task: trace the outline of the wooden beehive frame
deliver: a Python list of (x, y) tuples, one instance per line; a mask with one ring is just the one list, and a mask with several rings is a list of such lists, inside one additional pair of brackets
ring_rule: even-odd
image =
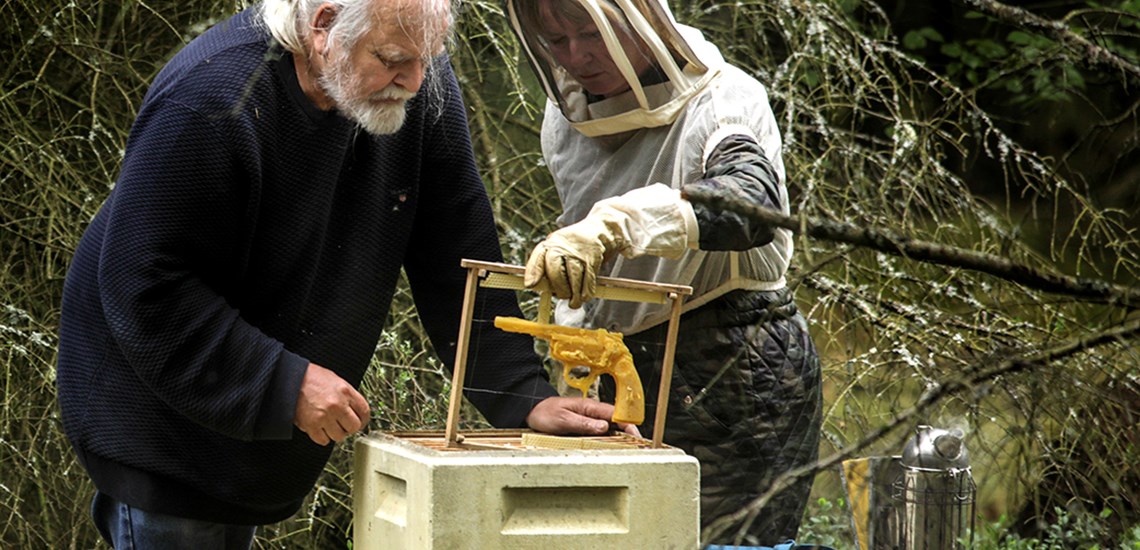
[[(461, 317), (445, 435), (447, 447), (458, 447), (461, 439), (458, 433), (459, 412), (461, 407), (469, 343), (474, 310), (475, 295), (479, 287), (535, 291), (541, 294), (537, 322), (549, 323), (552, 299), (549, 291), (543, 288), (527, 289), (523, 284), (524, 266), (463, 259), (460, 265), (468, 270), (463, 308)], [(691, 287), (682, 285), (670, 285), (622, 278), (598, 277), (596, 299), (619, 300), (663, 304), (671, 304), (654, 425), (652, 448), (660, 448), (662, 444), (679, 322), (683, 297), (692, 293)]]

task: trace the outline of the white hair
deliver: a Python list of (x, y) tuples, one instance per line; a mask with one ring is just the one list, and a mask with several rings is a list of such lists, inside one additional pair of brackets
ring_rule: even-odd
[[(413, 24), (419, 26), (420, 44), (429, 48), (436, 44), (447, 44), (453, 27), (455, 10), (451, 0), (263, 0), (261, 7), (261, 19), (271, 34), (288, 52), (308, 56), (306, 41), (312, 30), (308, 24), (321, 5), (330, 4), (336, 8), (336, 16), (328, 30), (330, 43), (337, 43), (344, 49), (351, 49), (359, 39), (371, 30), (380, 17), (402, 17), (407, 8), (419, 4), (420, 10)], [(425, 73), (424, 89), (429, 95), (438, 96), (442, 88), (433, 76), (436, 59), (424, 59)], [(400, 25), (411, 34), (411, 25)]]
[(423, 44), (444, 43), (452, 27), (454, 10), (449, 0), (263, 0), (261, 7), (262, 20), (274, 38), (289, 51), (295, 53), (305, 53), (305, 39), (308, 33), (308, 23), (321, 5), (330, 4), (336, 8), (338, 14), (329, 33), (336, 32), (338, 38), (350, 46), (361, 36), (370, 30), (375, 21), (373, 17), (376, 11), (399, 7), (415, 1), (421, 3), (423, 20), (448, 23), (442, 34), (440, 25), (423, 25)]

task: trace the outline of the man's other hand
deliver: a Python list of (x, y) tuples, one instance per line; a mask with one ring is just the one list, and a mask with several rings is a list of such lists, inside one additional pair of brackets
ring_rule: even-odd
[[(529, 427), (535, 431), (559, 435), (571, 434), (580, 435), (606, 435), (609, 431), (614, 410), (613, 405), (586, 398), (558, 397), (551, 397), (542, 401), (532, 409), (526, 420)], [(640, 433), (634, 424), (618, 424), (617, 428), (629, 434), (640, 437)]]
[(310, 362), (303, 379), (294, 417), (294, 424), (303, 431), (317, 444), (326, 445), (333, 441), (340, 442), (364, 427), (369, 422), (369, 407), (365, 398), (349, 383), (330, 370)]

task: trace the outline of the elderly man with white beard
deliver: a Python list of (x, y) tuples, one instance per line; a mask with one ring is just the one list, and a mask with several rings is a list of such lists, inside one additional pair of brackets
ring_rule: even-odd
[[(297, 511), (329, 458), (332, 446), (362, 429), (369, 421), (369, 405), (358, 389), (375, 349), (402, 269), (407, 275), (423, 325), (444, 365), (453, 363), (466, 277), (460, 259), (502, 261), (492, 213), (473, 158), (461, 96), (444, 51), (452, 15), (447, 0), (267, 0), (215, 26), (182, 49), (157, 76), (139, 109), (114, 189), (83, 235), (65, 281), (57, 372), (58, 396), (66, 433), (97, 490), (91, 509), (95, 526), (115, 548), (250, 548), (257, 525), (283, 520)], [(527, 335), (475, 330), (467, 397), (493, 425), (562, 433), (602, 434), (614, 409), (598, 401), (557, 397)], [(487, 317), (521, 315), (513, 292), (485, 291), (474, 309)]]

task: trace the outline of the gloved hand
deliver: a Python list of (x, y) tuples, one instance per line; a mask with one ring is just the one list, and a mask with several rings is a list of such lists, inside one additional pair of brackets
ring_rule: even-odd
[(688, 248), (697, 248), (699, 233), (692, 205), (682, 198), (679, 192), (662, 184), (654, 184), (597, 202), (583, 220), (552, 233), (531, 252), (524, 274), (524, 284), (531, 289), (546, 279), (555, 298), (568, 299), (571, 308), (577, 308), (594, 297), (598, 271), (605, 260), (618, 252), (629, 259), (644, 255), (678, 258)]
[(620, 223), (605, 216), (591, 214), (581, 221), (552, 233), (532, 251), (525, 268), (524, 285), (531, 289), (544, 279), (548, 281), (552, 294), (556, 297), (569, 300), (570, 308), (578, 308), (593, 297), (596, 289), (597, 273), (607, 254), (627, 248), (628, 240)]

